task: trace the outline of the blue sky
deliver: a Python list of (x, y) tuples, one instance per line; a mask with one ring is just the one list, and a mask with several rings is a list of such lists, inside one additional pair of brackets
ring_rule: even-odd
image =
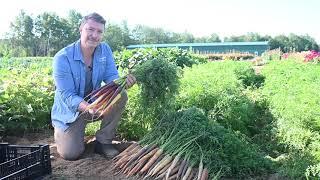
[(320, 23), (318, 23), (320, 16), (320, 0), (163, 0), (159, 1), (151, 0), (137, 0), (133, 1), (125, 0), (27, 0), (10, 0), (4, 5), (0, 7), (0, 36), (9, 31), (9, 25), (19, 13), (21, 9), (25, 10), (29, 15), (35, 16), (45, 12), (56, 12), (60, 17), (65, 17), (70, 9), (74, 9), (84, 15), (91, 12), (97, 12), (104, 16), (108, 21), (115, 23), (119, 23), (125, 19), (131, 27), (137, 24), (143, 24), (152, 27), (160, 27), (166, 30), (176, 32), (187, 32), (191, 33), (197, 37), (209, 35), (216, 32), (222, 39), (226, 36), (246, 34), (248, 32), (256, 32), (262, 35), (269, 35), (273, 36), (281, 34), (287, 35), (293, 33), (300, 35), (310, 34), (320, 44)]

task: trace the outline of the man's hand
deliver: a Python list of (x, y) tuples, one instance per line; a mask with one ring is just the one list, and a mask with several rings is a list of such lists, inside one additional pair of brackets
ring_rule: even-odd
[[(84, 110), (88, 110), (87, 109), (90, 104), (85, 101), (82, 101), (79, 105), (78, 110), (81, 112), (86, 111)], [(102, 111), (99, 111), (95, 108), (91, 108), (93, 109), (90, 109), (89, 108), (88, 113), (94, 116), (100, 116), (101, 112)]]
[(131, 74), (128, 74), (126, 80), (126, 89), (128, 89), (133, 86), (136, 82), (136, 78)]
[(93, 115), (94, 116), (98, 116), (102, 115), (100, 110), (99, 112), (96, 108), (93, 108), (88, 110), (89, 114)]

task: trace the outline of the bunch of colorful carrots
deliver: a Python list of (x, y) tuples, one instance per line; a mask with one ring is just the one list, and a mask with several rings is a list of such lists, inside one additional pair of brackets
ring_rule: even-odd
[(164, 179), (168, 180), (175, 179), (187, 180), (190, 179), (203, 180), (207, 180), (209, 176), (208, 169), (204, 167), (202, 160), (199, 163), (198, 169), (194, 163), (189, 162), (190, 154), (186, 155), (183, 159), (182, 153), (183, 155), (184, 150), (181, 151), (181, 148), (185, 148), (188, 146), (184, 146), (178, 149), (177, 149), (176, 153), (169, 155), (170, 154), (165, 154), (163, 148), (158, 148), (155, 144), (142, 147), (142, 146), (137, 143), (134, 143), (125, 150), (113, 159), (113, 170), (116, 174), (120, 173), (124, 173), (128, 177), (136, 175), (144, 176), (144, 179), (148, 178), (155, 179)]
[(99, 112), (101, 112), (98, 118), (99, 118), (109, 110), (111, 106), (117, 102), (121, 97), (122, 92), (125, 90), (126, 82), (126, 76), (125, 76), (113, 81), (112, 81), (105, 85), (100, 88), (93, 91), (84, 98), (89, 102), (92, 102), (86, 109), (83, 113), (87, 112), (91, 109), (95, 109)]
[(113, 165), (112, 169), (116, 174), (121, 173), (125, 174), (128, 177), (136, 175), (142, 176), (145, 179), (168, 179), (187, 180), (192, 179), (201, 180), (214, 179), (220, 177), (221, 170), (215, 171), (210, 165), (208, 153), (212, 152), (212, 148), (217, 147), (212, 144), (205, 143), (210, 138), (216, 137), (209, 133), (208, 124), (207, 126), (208, 121), (202, 110), (195, 107), (179, 111), (168, 113), (159, 119), (157, 123), (150, 132), (145, 135), (138, 143), (134, 143), (113, 159)]

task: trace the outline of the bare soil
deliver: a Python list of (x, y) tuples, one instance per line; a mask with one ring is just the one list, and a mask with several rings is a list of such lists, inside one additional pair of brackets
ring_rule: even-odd
[[(78, 160), (74, 161), (68, 161), (63, 159), (58, 155), (54, 141), (52, 131), (44, 133), (30, 133), (23, 135), (19, 137), (13, 136), (4, 137), (1, 141), (11, 143), (9, 144), (24, 145), (29, 145), (50, 144), (51, 163), (52, 169), (52, 174), (44, 177), (45, 180), (57, 179), (61, 180), (62, 179), (96, 179), (119, 180), (137, 180), (143, 178), (137, 177), (133, 177), (127, 178), (122, 174), (114, 175), (114, 172), (111, 171), (112, 161), (103, 157), (103, 156), (94, 153), (94, 146), (95, 142), (93, 137), (85, 137), (86, 148), (84, 154)], [(121, 151), (123, 150), (131, 144), (131, 142), (114, 142), (117, 149)]]

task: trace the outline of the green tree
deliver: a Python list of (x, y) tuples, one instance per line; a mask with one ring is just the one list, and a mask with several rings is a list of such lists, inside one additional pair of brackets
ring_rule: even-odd
[(136, 25), (132, 31), (132, 35), (133, 39), (137, 42), (141, 44), (153, 44), (162, 43), (166, 43), (170, 42), (170, 33), (161, 28), (153, 28), (143, 25)]
[(195, 37), (190, 33), (189, 32), (185, 32), (181, 34), (180, 33), (181, 39), (181, 43), (193, 43), (195, 41)]
[(265, 36), (261, 36), (260, 34), (252, 32), (250, 32), (245, 35), (235, 36), (225, 37), (224, 40), (226, 42), (250, 42), (265, 41), (269, 41), (271, 38), (272, 37), (267, 35)]
[(131, 44), (133, 44), (136, 42), (131, 38), (130, 34), (130, 30), (129, 29), (126, 21), (123, 21), (121, 26), (116, 24), (108, 24), (106, 28), (106, 31), (103, 38), (104, 41), (108, 42), (108, 43), (113, 51), (121, 50), (123, 48)]
[(39, 50), (40, 50), (39, 54), (42, 55), (52, 56), (60, 49), (70, 43), (71, 43), (70, 37), (72, 33), (70, 32), (72, 31), (67, 20), (61, 18), (54, 13), (50, 13), (46, 12), (42, 14), (37, 16), (36, 21), (36, 28), (35, 26), (37, 36), (39, 41)]
[(8, 34), (11, 43), (11, 47), (16, 50), (19, 49), (23, 48), (24, 51), (13, 51), (13, 56), (32, 56), (36, 55), (35, 50), (34, 52), (35, 42), (35, 36), (33, 31), (34, 25), (33, 19), (22, 10), (21, 10), (19, 14), (15, 19), (10, 25), (10, 31)]
[(298, 51), (296, 52), (311, 50), (319, 50), (319, 47), (315, 40), (308, 35), (299, 36), (291, 33), (288, 37), (284, 35), (279, 35), (274, 37), (269, 40), (270, 49), (274, 49), (279, 48), (284, 52)]
[(194, 42), (199, 43), (210, 43), (217, 42), (221, 42), (220, 38), (219, 37), (216, 33), (213, 33), (209, 36), (205, 36), (197, 38), (195, 38)]
[(319, 51), (320, 49), (319, 45), (317, 43), (314, 38), (313, 38), (307, 34), (307, 35), (300, 36), (304, 39), (304, 41), (308, 42), (309, 43), (305, 43), (305, 47), (306, 45), (305, 49), (312, 50), (314, 50)]
[(289, 38), (287, 36), (283, 35), (279, 35), (277, 36), (276, 36), (269, 41), (270, 49), (273, 49), (280, 48), (282, 52), (288, 52), (290, 51), (289, 44)]
[(224, 40), (224, 42), (244, 42), (245, 41), (244, 37), (245, 39), (244, 35), (239, 36), (235, 36), (233, 35), (229, 37), (225, 37)]
[(70, 10), (67, 19), (68, 25), (70, 29), (69, 41), (70, 43), (75, 41), (80, 38), (79, 28), (80, 26), (81, 21), (83, 17), (81, 14), (82, 13), (77, 12), (74, 10)]
[(213, 33), (212, 33), (208, 39), (207, 42), (221, 42), (221, 40), (218, 35), (219, 34)]
[(13, 50), (10, 46), (9, 41), (10, 40), (6, 39), (1, 40), (0, 38), (0, 58), (3, 57), (8, 57), (12, 56), (12, 50)]

